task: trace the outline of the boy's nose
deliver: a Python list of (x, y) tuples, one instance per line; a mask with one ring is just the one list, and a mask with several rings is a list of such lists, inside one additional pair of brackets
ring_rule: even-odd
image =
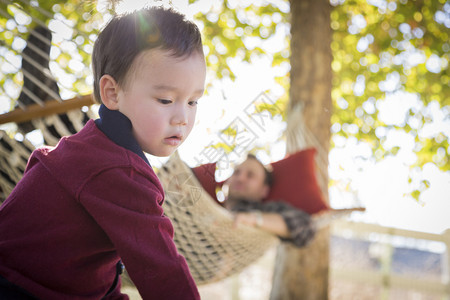
[(187, 109), (181, 106), (177, 108), (174, 115), (172, 119), (172, 124), (175, 125), (187, 125), (188, 119)]

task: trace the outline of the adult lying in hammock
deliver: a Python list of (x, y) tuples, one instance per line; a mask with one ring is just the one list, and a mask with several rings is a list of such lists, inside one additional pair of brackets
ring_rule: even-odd
[(293, 206), (282, 199), (271, 199), (271, 201), (264, 201), (270, 193), (273, 182), (273, 176), (272, 171), (261, 163), (255, 156), (250, 154), (245, 161), (236, 167), (231, 177), (226, 181), (225, 185), (228, 195), (227, 199), (224, 206), (235, 213), (235, 226), (239, 226), (239, 224), (256, 227), (277, 236), (284, 242), (290, 242), (299, 247), (306, 246), (313, 238), (317, 230), (324, 226), (328, 225), (330, 219), (348, 214), (353, 211), (365, 211), (365, 208), (359, 207), (347, 209), (334, 209), (330, 208), (322, 201), (314, 204), (318, 205), (317, 211), (313, 215)]
[(291, 242), (298, 247), (303, 247), (313, 238), (316, 230), (309, 214), (284, 202), (280, 201), (262, 202), (262, 200), (268, 196), (273, 180), (271, 171), (267, 168), (253, 155), (248, 155), (246, 160), (237, 166), (232, 175), (225, 184), (228, 190), (228, 196), (224, 206), (235, 213), (235, 226), (242, 224), (259, 228), (277, 236), (284, 241)]
[[(216, 190), (224, 187), (223, 191), (228, 193), (227, 201), (222, 205), (231, 210), (240, 213), (235, 216), (235, 225), (244, 224), (256, 227), (261, 223), (261, 217), (266, 224), (260, 228), (269, 233), (277, 235), (283, 241), (289, 241), (299, 247), (305, 246), (314, 237), (314, 232), (328, 226), (333, 219), (344, 217), (355, 211), (365, 211), (364, 207), (357, 207), (338, 209), (330, 208), (323, 198), (323, 192), (320, 188), (316, 178), (315, 148), (307, 148), (292, 154), (266, 167), (252, 155), (243, 163), (236, 167), (236, 172), (225, 182), (216, 182), (214, 178), (216, 163), (205, 164), (193, 169), (196, 176), (205, 190), (212, 198), (217, 200)], [(245, 175), (250, 177), (245, 179)], [(259, 179), (255, 180), (258, 175)]]

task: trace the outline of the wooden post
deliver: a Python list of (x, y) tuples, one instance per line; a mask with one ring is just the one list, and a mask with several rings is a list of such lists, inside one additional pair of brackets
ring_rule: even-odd
[(443, 299), (450, 300), (450, 229), (448, 229), (443, 233), (445, 246), (446, 247), (445, 251), (443, 255), (442, 264), (442, 272), (441, 279), (442, 283), (446, 285), (446, 291), (444, 296), (443, 294)]
[(382, 241), (380, 242), (381, 252), (381, 258), (380, 256), (381, 264), (382, 282), (382, 286), (381, 299), (389, 299), (391, 288), (391, 273), (392, 257), (394, 249), (393, 248), (391, 239), (393, 235), (391, 234), (382, 237)]

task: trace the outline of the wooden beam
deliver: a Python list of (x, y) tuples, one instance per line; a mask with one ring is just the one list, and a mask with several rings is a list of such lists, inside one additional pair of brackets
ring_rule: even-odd
[(448, 237), (444, 234), (437, 234), (417, 231), (401, 229), (392, 227), (388, 227), (375, 224), (366, 223), (358, 222), (354, 222), (342, 219), (338, 219), (333, 221), (332, 226), (332, 231), (337, 234), (346, 230), (350, 230), (353, 236), (363, 237), (369, 234), (377, 233), (395, 236), (401, 236), (410, 238), (428, 240), (433, 241), (437, 241), (445, 243)]
[(44, 106), (40, 106), (39, 104), (34, 104), (29, 106), (25, 109), (17, 108), (10, 112), (4, 114), (0, 114), (0, 124), (3, 124), (11, 122), (20, 123), (47, 116), (55, 114), (59, 114), (64, 113), (70, 110), (79, 109), (84, 106), (89, 106), (95, 103), (93, 99), (92, 95), (87, 95), (83, 96), (77, 97), (71, 99), (65, 100), (61, 102), (56, 100), (46, 101)]

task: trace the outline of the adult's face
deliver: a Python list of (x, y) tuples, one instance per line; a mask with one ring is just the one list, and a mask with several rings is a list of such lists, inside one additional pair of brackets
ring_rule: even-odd
[(232, 176), (228, 179), (227, 183), (229, 187), (228, 194), (228, 199), (244, 199), (252, 201), (260, 201), (267, 195), (269, 191), (269, 187), (264, 183), (265, 179), (265, 171), (263, 167), (257, 160), (253, 159), (247, 159), (241, 164), (236, 167)]

